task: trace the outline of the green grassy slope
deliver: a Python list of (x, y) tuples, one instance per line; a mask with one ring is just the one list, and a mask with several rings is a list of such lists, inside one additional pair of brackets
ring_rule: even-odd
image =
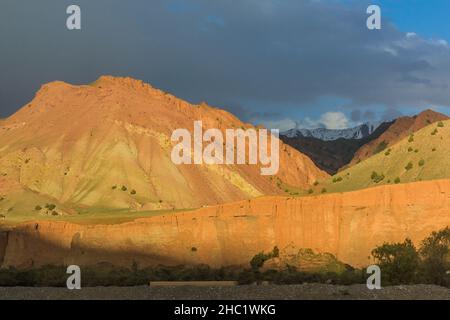
[(381, 150), (375, 155), (364, 161), (339, 173), (327, 180), (321, 182), (313, 188), (313, 193), (328, 192), (342, 192), (356, 190), (386, 184), (390, 184), (403, 183), (427, 180), (450, 178), (450, 120), (441, 122), (437, 122), (426, 127), (396, 144), (391, 147)]

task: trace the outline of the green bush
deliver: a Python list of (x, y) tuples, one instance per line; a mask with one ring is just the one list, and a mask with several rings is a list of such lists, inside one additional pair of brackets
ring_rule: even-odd
[(385, 177), (384, 174), (378, 174), (377, 172), (373, 171), (371, 175), (371, 178), (374, 183), (378, 183), (384, 180)]
[(54, 204), (46, 204), (45, 208), (49, 210), (49, 211), (53, 211), (56, 207), (56, 205)]
[(445, 273), (450, 270), (450, 228), (448, 227), (437, 232), (434, 232), (428, 237), (422, 241), (420, 251), (419, 251), (422, 258), (422, 262), (421, 269), (424, 281), (438, 285), (445, 286), (450, 286), (450, 275)]
[(418, 164), (420, 167), (424, 166), (425, 164), (425, 160), (421, 159)]
[(410, 162), (405, 166), (405, 170), (409, 171), (410, 170), (413, 168), (413, 164), (414, 163)]
[(128, 190), (126, 186), (122, 186), (121, 190), (124, 192)]
[(441, 121), (439, 121), (437, 125), (439, 127), (444, 127), (444, 123)]
[(395, 184), (399, 184), (401, 181), (399, 177), (397, 177), (394, 181)]
[(136, 193), (136, 190), (133, 189), (130, 193), (132, 195), (136, 195), (137, 191)]
[(392, 244), (386, 243), (376, 248), (372, 252), (372, 256), (374, 257), (382, 272), (382, 278), (385, 284), (395, 285), (402, 284), (408, 284), (413, 283), (417, 275), (419, 264), (419, 255), (414, 245), (411, 240), (407, 239), (402, 243), (396, 243)]
[(277, 246), (275, 246), (271, 252), (267, 254), (266, 255), (263, 251), (257, 254), (251, 259), (250, 264), (250, 265), (253, 270), (257, 270), (261, 268), (267, 260), (278, 257), (279, 255), (279, 250)]
[(438, 133), (438, 129), (436, 127), (431, 133), (431, 135), (436, 135)]
[(42, 207), (38, 205), (35, 207), (35, 211), (41, 211), (42, 209)]
[(333, 183), (341, 182), (343, 179), (342, 177), (337, 177), (333, 178)]
[(324, 187), (321, 191), (321, 193), (326, 193), (327, 191), (326, 187), (325, 189)]
[(408, 139), (409, 144), (410, 143), (414, 142), (414, 135), (412, 134), (411, 133)]
[(382, 141), (382, 142), (378, 144), (373, 153), (373, 154), (377, 154), (383, 151), (387, 148), (388, 144), (386, 141)]

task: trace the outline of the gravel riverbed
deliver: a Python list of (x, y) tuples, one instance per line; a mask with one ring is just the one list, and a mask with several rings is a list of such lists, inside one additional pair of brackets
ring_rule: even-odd
[(300, 285), (266, 285), (258, 286), (254, 285), (227, 287), (197, 287), (193, 286), (161, 287), (140, 286), (136, 287), (94, 287), (71, 291), (64, 288), (38, 288), (16, 287), (0, 287), (0, 300), (100, 300), (104, 299), (113, 300), (119, 299), (130, 300), (261, 300), (314, 300), (319, 299), (336, 300), (359, 299), (395, 299), (406, 300), (441, 299), (450, 300), (450, 289), (431, 285), (419, 285), (386, 287), (379, 290), (368, 290), (365, 285), (342, 286), (319, 284), (304, 284)]

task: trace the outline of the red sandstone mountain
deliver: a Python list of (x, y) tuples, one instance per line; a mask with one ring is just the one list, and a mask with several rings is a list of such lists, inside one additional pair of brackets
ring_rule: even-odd
[[(285, 193), (282, 186), (289, 185), (306, 188), (317, 180), (325, 178), (327, 174), (317, 168), (308, 157), (280, 142), (280, 171), (274, 177), (262, 176), (258, 165), (174, 165), (170, 157), (172, 147), (171, 134), (177, 128), (192, 128), (194, 120), (202, 120), (204, 129), (251, 128), (230, 113), (204, 104), (192, 105), (142, 82), (128, 78), (116, 78), (106, 76), (89, 85), (72, 85), (62, 82), (55, 82), (43, 85), (33, 100), (12, 116), (0, 123), (0, 174), (9, 179), (10, 183), (18, 183), (25, 192), (33, 195), (32, 201), (18, 193), (16, 197), (23, 210), (32, 210), (48, 198), (70, 207), (123, 208), (141, 209), (186, 208), (252, 198), (263, 195)], [(9, 195), (3, 194), (7, 201)]]

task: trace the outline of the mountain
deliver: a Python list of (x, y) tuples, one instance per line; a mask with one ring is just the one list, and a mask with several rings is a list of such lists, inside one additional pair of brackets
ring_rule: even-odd
[(202, 120), (204, 129), (252, 128), (227, 112), (204, 104), (193, 105), (137, 80), (104, 76), (89, 85), (73, 85), (58, 81), (43, 85), (33, 100), (13, 115), (2, 122), (0, 128), (0, 176), (8, 178), (8, 183), (18, 185), (13, 196), (6, 189), (1, 195), (0, 214), (8, 216), (23, 214), (64, 214), (72, 209), (81, 210), (93, 209), (152, 210), (179, 208), (189, 208), (257, 197), (268, 194), (284, 194), (284, 185), (306, 188), (318, 179), (325, 179), (328, 175), (317, 168), (309, 158), (280, 142), (280, 170), (276, 176), (261, 176), (259, 165), (175, 165), (171, 160), (171, 151), (174, 144), (170, 141), (173, 130), (180, 128), (192, 129), (194, 121)]
[(350, 161), (349, 166), (351, 166), (368, 158), (381, 150), (393, 145), (404, 138), (432, 123), (449, 119), (449, 117), (443, 114), (428, 109), (413, 117), (406, 116), (396, 119), (392, 125), (382, 134), (377, 138), (363, 145), (355, 154), (352, 160)]
[(367, 137), (375, 131), (381, 123), (370, 123), (368, 122), (352, 128), (342, 129), (328, 129), (324, 128), (308, 129), (300, 129), (294, 128), (281, 133), (281, 135), (290, 138), (306, 137), (319, 139), (325, 141), (331, 141), (336, 140), (341, 138), (346, 139), (362, 139)]
[[(357, 150), (364, 145), (377, 138), (387, 130), (392, 123), (390, 122), (384, 122), (377, 126), (377, 128), (370, 134), (358, 139), (349, 139), (339, 138), (335, 140), (323, 140), (311, 137), (305, 137), (300, 134), (293, 134), (293, 130), (289, 136), (289, 134), (280, 136), (284, 143), (288, 144), (311, 158), (318, 167), (332, 175), (336, 173), (341, 168), (348, 164), (353, 158)], [(365, 133), (368, 131), (360, 131), (360, 133)]]
[[(449, 164), (450, 146), (448, 142), (450, 138), (450, 120), (446, 120), (431, 124), (398, 142), (377, 153), (369, 158), (344, 170), (317, 186), (314, 192), (319, 192), (324, 188), (329, 192), (342, 192), (355, 190), (387, 184), (395, 184), (415, 182), (440, 179), (450, 179), (450, 168)], [(425, 194), (429, 190), (423, 190)]]

